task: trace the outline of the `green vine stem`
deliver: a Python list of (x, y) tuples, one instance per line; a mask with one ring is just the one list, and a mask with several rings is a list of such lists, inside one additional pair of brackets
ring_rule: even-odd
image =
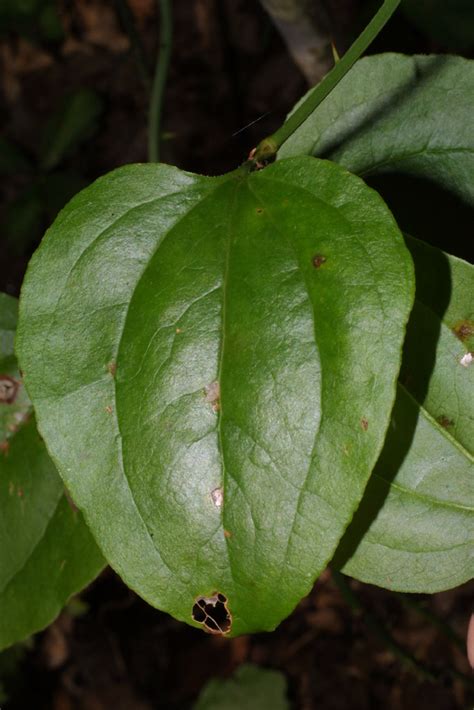
[(171, 0), (159, 0), (160, 14), (160, 33), (158, 53), (150, 100), (149, 115), (148, 146), (148, 157), (150, 162), (159, 162), (161, 128), (161, 119), (164, 93), (168, 72), (171, 54), (172, 40), (172, 21)]
[(312, 113), (329, 94), (341, 80), (361, 55), (365, 51), (393, 14), (401, 0), (385, 0), (382, 6), (363, 31), (343, 56), (326, 76), (307, 97), (304, 101), (275, 133), (261, 141), (255, 150), (251, 154), (251, 161), (257, 168), (274, 160), (278, 150), (283, 144)]

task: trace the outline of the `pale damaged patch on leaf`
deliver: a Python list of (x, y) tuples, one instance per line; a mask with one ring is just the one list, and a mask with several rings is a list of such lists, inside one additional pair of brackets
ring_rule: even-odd
[(220, 486), (219, 488), (215, 488), (211, 493), (211, 498), (213, 503), (217, 508), (221, 508), (223, 504), (223, 490)]
[(227, 598), (219, 592), (215, 592), (211, 597), (201, 596), (196, 598), (192, 613), (192, 618), (197, 622), (202, 624), (205, 630), (209, 633), (217, 635), (225, 635), (230, 631), (232, 623), (232, 618), (227, 605)]
[(467, 352), (460, 360), (460, 364), (465, 367), (466, 367), (470, 366), (474, 358), (473, 354), (471, 352)]
[(215, 381), (208, 385), (204, 388), (205, 394), (205, 401), (210, 404), (215, 412), (219, 411), (220, 405), (220, 385), (218, 381)]

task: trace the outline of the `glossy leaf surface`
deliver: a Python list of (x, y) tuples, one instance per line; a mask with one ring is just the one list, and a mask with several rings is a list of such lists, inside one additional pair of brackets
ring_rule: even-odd
[(400, 173), (417, 177), (423, 176), (453, 192), (468, 204), (474, 204), (474, 133), (472, 129), (472, 107), (474, 100), (474, 62), (459, 57), (439, 56), (407, 56), (396, 54), (383, 54), (360, 59), (330, 95), (281, 148), (278, 156), (283, 158), (294, 155), (311, 154), (336, 161), (354, 173), (365, 176), (383, 173)]
[(232, 634), (274, 628), (308, 590), (331, 556), (360, 499), (383, 442), (394, 395), (406, 320), (412, 303), (413, 279), (411, 260), (393, 218), (377, 194), (337, 165), (305, 157), (281, 162), (255, 173), (237, 172), (217, 179), (187, 174), (167, 166), (129, 166), (108, 175), (78, 195), (59, 216), (30, 265), (23, 291), (17, 349), (42, 433), (62, 475), (114, 569), (146, 600), (189, 623)]
[(474, 350), (474, 268), (468, 264), (416, 240), (408, 239), (416, 270), (416, 298), (409, 324), (397, 397), (387, 438), (363, 500), (336, 553), (336, 562), (345, 563), (344, 572), (363, 581), (401, 591), (434, 592), (454, 587), (474, 577), (474, 415), (474, 363), (470, 358), (470, 351)]
[(20, 381), (13, 353), (13, 341), (16, 324), (17, 301), (10, 297), (0, 293), (0, 649), (32, 634), (52, 621), (70, 596), (81, 589), (97, 575), (104, 565), (104, 561), (79, 513), (72, 510), (64, 495), (64, 486), (37, 432), (29, 401)]

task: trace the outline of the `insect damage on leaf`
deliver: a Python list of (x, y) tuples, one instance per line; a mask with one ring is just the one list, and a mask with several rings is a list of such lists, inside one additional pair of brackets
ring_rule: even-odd
[(316, 254), (313, 258), (312, 262), (314, 267), (318, 270), (327, 260), (327, 259), (324, 255), (320, 254)]
[(468, 367), (472, 362), (474, 358), (473, 354), (471, 352), (467, 352), (460, 360), (460, 364), (465, 367)]
[(197, 622), (203, 624), (205, 630), (212, 634), (221, 635), (226, 634), (230, 631), (232, 623), (232, 618), (227, 606), (227, 598), (219, 592), (215, 592), (211, 597), (202, 596), (198, 597), (195, 601), (192, 612), (192, 618)]
[(218, 381), (215, 381), (205, 387), (205, 401), (212, 405), (212, 409), (216, 412), (219, 411), (220, 405), (220, 386)]
[(19, 386), (19, 382), (7, 375), (1, 373), (0, 378), (0, 403), (7, 404), (12, 404), (15, 400), (18, 392)]
[(211, 498), (216, 508), (221, 508), (223, 503), (223, 489), (219, 487), (220, 488), (215, 488), (211, 493)]
[(455, 324), (452, 329), (455, 335), (463, 342), (467, 340), (470, 336), (474, 335), (474, 322), (467, 320), (462, 320)]

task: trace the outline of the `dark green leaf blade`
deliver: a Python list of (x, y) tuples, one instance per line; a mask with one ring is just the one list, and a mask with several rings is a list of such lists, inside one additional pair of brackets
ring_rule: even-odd
[(289, 613), (330, 558), (358, 502), (382, 445), (393, 400), (405, 325), (412, 302), (413, 280), (411, 261), (392, 216), (376, 193), (335, 164), (303, 158), (280, 162), (258, 173), (209, 178), (187, 174), (166, 166), (130, 166), (111, 173), (77, 196), (60, 215), (32, 262), (23, 290), (18, 352), (44, 437), (57, 465), (111, 563), (129, 585), (151, 603), (192, 624), (193, 605), (195, 623), (217, 608), (220, 626), (208, 630), (228, 631), (225, 603), (232, 614), (232, 634), (272, 628)]
[[(104, 561), (79, 513), (72, 510), (65, 497), (63, 484), (56, 471), (37, 432), (29, 401), (21, 383), (13, 354), (13, 337), (15, 332), (17, 300), (0, 293), (0, 399), (0, 458), (0, 649), (5, 647), (34, 633), (52, 621), (72, 594), (80, 590), (97, 575), (104, 565)], [(14, 390), (6, 389), (9, 382), (14, 383)], [(1, 395), (9, 392), (8, 398)]]
[(72, 93), (65, 97), (60, 106), (47, 122), (41, 141), (39, 155), (41, 166), (44, 170), (50, 170), (59, 165), (64, 158), (92, 135), (96, 128), (100, 116), (103, 110), (103, 101), (97, 93), (89, 89), (83, 88)]
[(416, 299), (408, 327), (398, 393), (386, 442), (362, 503), (336, 554), (335, 564), (345, 564), (344, 572), (362, 581), (401, 591), (418, 592), (436, 592), (462, 584), (474, 577), (474, 467), (473, 463), (474, 423), (472, 404), (474, 400), (474, 367), (470, 359), (474, 336), (474, 317), (472, 295), (474, 288), (474, 270), (472, 266), (414, 239), (406, 238), (415, 263), (417, 283)]
[(393, 54), (386, 54), (361, 58), (330, 95), (283, 146), (279, 152), (281, 158), (295, 155), (310, 154), (335, 160), (354, 173), (365, 176), (381, 173), (401, 173), (419, 177), (423, 176), (453, 192), (469, 205), (474, 204), (474, 135), (472, 129), (472, 106), (474, 99), (474, 62), (459, 57), (441, 56), (408, 56)]

